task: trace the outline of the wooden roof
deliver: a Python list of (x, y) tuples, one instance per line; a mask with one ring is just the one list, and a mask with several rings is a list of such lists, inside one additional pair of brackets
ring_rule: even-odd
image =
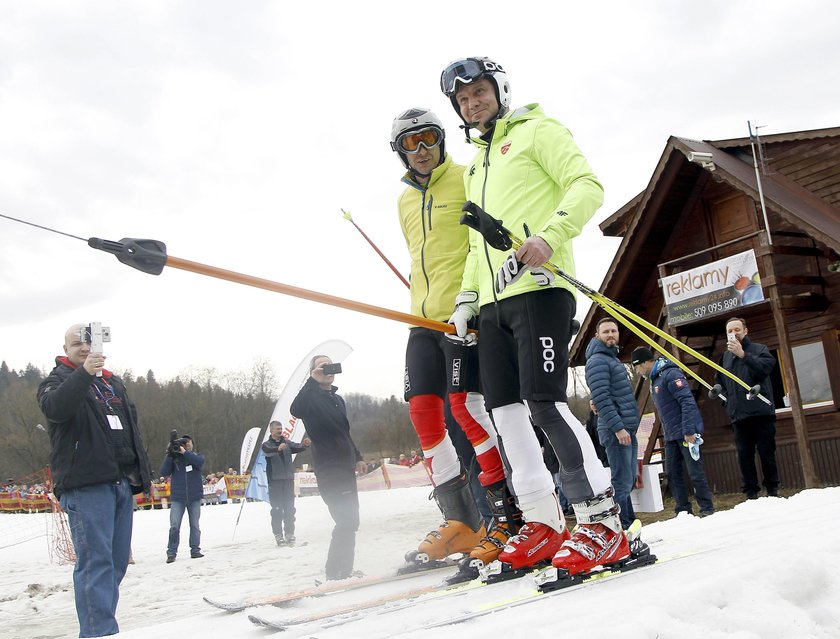
[[(758, 201), (759, 195), (749, 138), (714, 141), (699, 141), (676, 137), (670, 137), (646, 189), (601, 223), (600, 228), (605, 235), (623, 238), (600, 289), (603, 294), (633, 312), (644, 315), (642, 305), (652, 292), (648, 289), (659, 279), (657, 265), (661, 260), (662, 248), (658, 242), (668, 237), (676, 221), (682, 219), (685, 211), (693, 206), (710, 179), (722, 182)], [(840, 254), (840, 127), (767, 136), (761, 138), (766, 170), (760, 177), (767, 209), (774, 212), (793, 227), (801, 229), (816, 240)], [(594, 331), (592, 321), (600, 309), (592, 305), (572, 346), (570, 354), (572, 365), (583, 364), (583, 352)], [(691, 152), (711, 153), (716, 170), (711, 172), (686, 159)]]

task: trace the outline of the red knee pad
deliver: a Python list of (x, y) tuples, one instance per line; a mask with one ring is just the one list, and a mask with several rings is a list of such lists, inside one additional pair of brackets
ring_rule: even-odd
[(470, 413), (466, 405), (467, 392), (449, 394), (450, 408), (453, 416), (466, 435), (476, 451), (477, 459), (482, 470), (479, 476), (480, 483), (485, 487), (505, 478), (504, 470), (499, 451), (495, 446), (483, 452), (479, 452), (481, 444), (488, 440), (489, 435)]
[(450, 405), (450, 409), (455, 420), (459, 424), (474, 447), (488, 439), (488, 434), (484, 429), (472, 416), (466, 406), (466, 402), (467, 392), (450, 393), (448, 397)]
[(445, 435), (444, 404), (443, 398), (430, 394), (413, 396), (409, 398), (409, 414), (423, 450), (431, 450), (443, 440)]

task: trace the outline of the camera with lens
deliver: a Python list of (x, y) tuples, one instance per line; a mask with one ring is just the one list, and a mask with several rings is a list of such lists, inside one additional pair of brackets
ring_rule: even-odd
[(186, 445), (187, 439), (183, 437), (179, 438), (177, 430), (172, 430), (170, 433), (170, 441), (167, 450), (167, 455), (174, 458), (179, 456), (182, 454), (180, 449)]

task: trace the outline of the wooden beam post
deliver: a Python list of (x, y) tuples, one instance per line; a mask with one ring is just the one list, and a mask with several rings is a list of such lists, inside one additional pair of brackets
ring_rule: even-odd
[[(801, 399), (794, 360), (778, 284), (767, 287), (779, 344), (779, 350), (785, 363), (781, 368), (786, 382), (804, 480), (805, 488), (813, 488), (818, 486), (818, 482), (811, 453), (804, 410)], [(771, 252), (762, 257), (765, 275), (773, 281), (777, 281)], [(766, 242), (766, 238), (761, 238), (762, 243)]]

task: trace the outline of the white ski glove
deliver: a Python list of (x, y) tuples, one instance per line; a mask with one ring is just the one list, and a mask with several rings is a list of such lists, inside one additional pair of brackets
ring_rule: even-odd
[(447, 322), (455, 326), (455, 334), (445, 333), (445, 337), (453, 341), (459, 342), (469, 346), (474, 345), (477, 341), (477, 337), (475, 333), (468, 333), (468, 322), (477, 316), (479, 310), (478, 301), (478, 293), (474, 291), (461, 291), (456, 298), (456, 305), (454, 311)]
[(518, 281), (527, 270), (525, 265), (517, 260), (515, 252), (512, 252), (505, 258), (496, 275), (495, 289), (497, 294), (501, 294), (507, 286)]
[(543, 267), (528, 267), (516, 259), (515, 251), (507, 256), (497, 272), (495, 289), (497, 294), (501, 294), (504, 289), (509, 285), (514, 283), (520, 279), (525, 272), (530, 272), (537, 285), (541, 287), (551, 285), (555, 279), (555, 275)]
[(538, 267), (536, 268), (529, 268), (530, 272), (538, 286), (550, 286), (554, 282), (555, 276), (554, 274), (543, 267)]

